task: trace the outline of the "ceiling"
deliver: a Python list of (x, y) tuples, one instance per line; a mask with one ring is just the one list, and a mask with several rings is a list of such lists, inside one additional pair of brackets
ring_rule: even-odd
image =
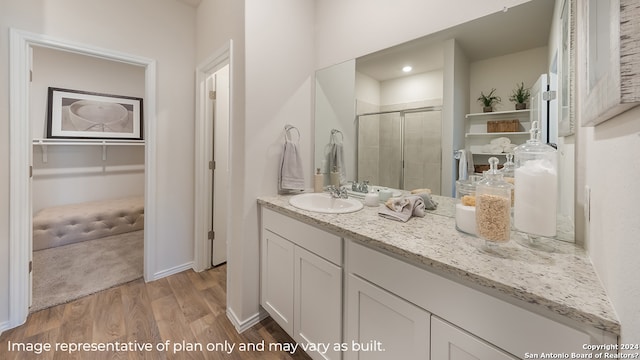
[(415, 74), (442, 69), (444, 65), (444, 58), (443, 41), (454, 37), (471, 62), (522, 51), (547, 45), (549, 37), (555, 3), (553, 0), (534, 0), (511, 8), (506, 11), (502, 11), (405, 43), (357, 59), (357, 70), (379, 81), (383, 81), (408, 75), (401, 71), (403, 66), (410, 65), (414, 68), (411, 74)]

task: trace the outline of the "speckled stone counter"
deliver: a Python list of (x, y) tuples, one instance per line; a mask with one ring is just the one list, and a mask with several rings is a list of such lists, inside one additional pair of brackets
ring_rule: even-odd
[(437, 210), (431, 211), (423, 218), (413, 218), (404, 223), (383, 218), (378, 215), (378, 208), (365, 206), (361, 211), (345, 214), (324, 214), (297, 209), (288, 203), (290, 196), (259, 197), (258, 204), (346, 238), (354, 240), (372, 247), (385, 250), (408, 262), (443, 274), (453, 279), (469, 282), (490, 292), (497, 291), (504, 296), (526, 302), (534, 309), (547, 310), (585, 325), (619, 335), (620, 325), (616, 315), (585, 251), (571, 243), (551, 240), (547, 243), (554, 251), (538, 251), (523, 246), (513, 240), (493, 252), (486, 251), (481, 240), (457, 231), (455, 227), (453, 198), (433, 196), (439, 204)]

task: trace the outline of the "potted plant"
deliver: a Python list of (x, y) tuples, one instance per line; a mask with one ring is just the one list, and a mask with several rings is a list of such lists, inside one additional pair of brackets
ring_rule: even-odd
[(502, 99), (498, 96), (494, 94), (496, 90), (495, 88), (492, 88), (490, 92), (486, 95), (485, 95), (482, 91), (480, 96), (477, 100), (483, 105), (483, 112), (492, 112), (493, 110), (494, 105), (500, 103)]
[(524, 87), (524, 83), (522, 82), (513, 90), (512, 94), (509, 99), (511, 101), (515, 103), (515, 110), (521, 110), (526, 109), (526, 103), (530, 97), (530, 89)]

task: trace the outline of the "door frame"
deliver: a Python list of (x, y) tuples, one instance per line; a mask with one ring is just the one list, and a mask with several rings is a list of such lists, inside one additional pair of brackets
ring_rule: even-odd
[(29, 119), (29, 103), (31, 60), (31, 46), (38, 46), (145, 67), (145, 98), (143, 112), (145, 116), (144, 136), (145, 142), (145, 193), (144, 274), (145, 282), (153, 278), (156, 269), (155, 244), (152, 240), (156, 237), (156, 163), (156, 60), (64, 40), (48, 36), (10, 28), (9, 55), (9, 95), (10, 183), (9, 216), (9, 327), (15, 327), (25, 322), (29, 312), (29, 302), (31, 287), (29, 264), (32, 247), (32, 194), (30, 170), (32, 163), (32, 144), (31, 125)]
[[(226, 65), (229, 65), (229, 119), (233, 119), (233, 100), (231, 94), (233, 94), (233, 74), (232, 59), (233, 41), (229, 40), (196, 68), (196, 112), (195, 135), (195, 171), (194, 228), (194, 271), (202, 271), (211, 267), (211, 253), (208, 243), (209, 221), (212, 205), (209, 201), (212, 190), (208, 178), (210, 170), (208, 162), (213, 151), (213, 128), (210, 120), (207, 116), (207, 109), (206, 104), (208, 97), (206, 84), (207, 78)], [(227, 239), (231, 236), (230, 216), (231, 210), (228, 199), (227, 203), (223, 205), (225, 209), (227, 229)], [(228, 149), (232, 148), (231, 126), (229, 126), (229, 140)], [(230, 159), (230, 152), (226, 155)]]

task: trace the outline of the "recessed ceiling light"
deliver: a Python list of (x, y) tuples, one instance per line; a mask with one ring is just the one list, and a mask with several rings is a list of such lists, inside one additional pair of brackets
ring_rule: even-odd
[(406, 73), (411, 71), (412, 69), (412, 67), (407, 65), (408, 66), (404, 66), (402, 69), (402, 71)]

